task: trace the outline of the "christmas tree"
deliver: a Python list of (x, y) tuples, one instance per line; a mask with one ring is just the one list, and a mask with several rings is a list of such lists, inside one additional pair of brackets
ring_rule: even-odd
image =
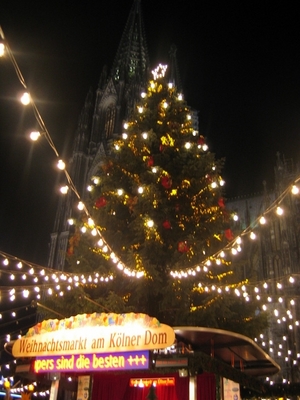
[(113, 140), (109, 153), (94, 170), (90, 195), (85, 203), (91, 218), (83, 214), (79, 217), (69, 243), (68, 255), (69, 271), (109, 274), (111, 278), (105, 284), (99, 285), (90, 282), (70, 293), (64, 307), (61, 300), (56, 306), (73, 313), (95, 311), (95, 304), (102, 305), (102, 311), (123, 312), (143, 312), (171, 325), (190, 324), (234, 329), (242, 332), (246, 322), (251, 325), (255, 319), (260, 330), (264, 321), (261, 314), (255, 317), (256, 304), (246, 307), (243, 301), (232, 295), (212, 290), (213, 285), (234, 287), (241, 284), (239, 274), (234, 272), (229, 261), (218, 254), (233, 237), (230, 227), (230, 214), (225, 206), (221, 172), (224, 161), (216, 159), (214, 154), (209, 151), (205, 139), (193, 126), (192, 112), (174, 85), (168, 83), (165, 77), (165, 66), (160, 65), (153, 73), (146, 92), (142, 94), (131, 115), (124, 125), (124, 132)]

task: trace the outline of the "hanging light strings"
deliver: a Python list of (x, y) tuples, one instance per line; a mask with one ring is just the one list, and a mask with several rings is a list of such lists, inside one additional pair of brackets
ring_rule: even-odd
[[(0, 272), (8, 277), (13, 282), (11, 286), (0, 287), (1, 295), (10, 297), (11, 301), (15, 301), (20, 294), (40, 299), (41, 294), (39, 288), (47, 285), (47, 295), (57, 293), (63, 296), (63, 289), (68, 290), (79, 285), (97, 284), (109, 282), (114, 277), (110, 275), (105, 277), (96, 273), (90, 274), (79, 274), (60, 272), (31, 263), (5, 253), (1, 251), (2, 261), (0, 265)], [(295, 274), (279, 279), (270, 279), (263, 282), (258, 282), (256, 286), (247, 281), (241, 283), (237, 286), (224, 286), (213, 284), (205, 286), (199, 282), (198, 289), (207, 292), (232, 293), (248, 301), (255, 298), (262, 301), (262, 308), (272, 313), (279, 325), (287, 324), (287, 329), (292, 331), (299, 327), (299, 321), (295, 318), (294, 306), (299, 296), (286, 297), (286, 289), (294, 285), (300, 285), (300, 274)], [(208, 257), (201, 263), (187, 270), (171, 271), (171, 276), (178, 279), (196, 276), (200, 272), (207, 273), (212, 262), (218, 265), (219, 260), (225, 257), (226, 252), (234, 255), (239, 253), (242, 249), (242, 238), (247, 237), (255, 239), (255, 230), (265, 223), (267, 219), (274, 211), (279, 218), (284, 210), (281, 202), (291, 193), (295, 195), (299, 193), (299, 189), (297, 185), (300, 180), (299, 176), (271, 203), (256, 220), (226, 245), (223, 249)], [(63, 161), (59, 159), (59, 154), (32, 96), (31, 96), (24, 78), (9, 46), (5, 38), (3, 31), (0, 25), (0, 36), (3, 43), (0, 43), (0, 56), (6, 52), (15, 70), (17, 77), (27, 94), (27, 102), (29, 99), (35, 117), (41, 130), (41, 135), (45, 137), (58, 160), (59, 167), (64, 173), (69, 186), (81, 203), (80, 196), (67, 170)], [(270, 353), (277, 352), (278, 357), (284, 356), (287, 363), (290, 358), (293, 364), (297, 363), (300, 354), (293, 354), (291, 350), (283, 351), (287, 346), (287, 338), (283, 336), (283, 343), (279, 343), (277, 351), (270, 339), (268, 344), (263, 335), (257, 339), (263, 347), (269, 347)], [(136, 276), (136, 272), (125, 266), (117, 257), (112, 261), (128, 276)], [(113, 253), (98, 229), (95, 229), (102, 241), (102, 245), (107, 247)], [(31, 282), (25, 285), (16, 286), (16, 281), (20, 278)], [(271, 295), (270, 287), (275, 285), (278, 293), (276, 297)], [(82, 202), (82, 209), (90, 219), (90, 213)], [(20, 270), (23, 265), (27, 267), (25, 272)], [(17, 308), (6, 312), (17, 312)]]
[[(220, 265), (228, 253), (235, 255), (241, 252), (242, 237), (248, 235), (251, 239), (255, 238), (254, 230), (261, 224), (265, 223), (265, 217), (276, 209), (277, 214), (283, 211), (280, 205), (283, 199), (291, 192), (296, 195), (300, 189), (295, 185), (300, 181), (300, 176), (294, 182), (285, 189), (263, 213), (257, 220), (245, 229), (236, 237), (227, 244), (219, 251), (205, 258), (202, 262), (195, 265), (184, 270), (172, 270), (170, 273), (173, 278), (180, 279), (195, 276), (201, 271), (206, 273), (212, 264)], [(142, 271), (138, 272), (125, 265), (113, 251), (102, 235), (99, 229), (92, 225), (91, 229), (93, 236), (98, 235), (100, 239), (97, 244), (104, 249), (106, 254), (110, 254), (110, 259), (117, 269), (122, 271), (126, 276), (139, 278), (144, 275)], [(57, 150), (40, 113), (39, 112), (32, 97), (28, 91), (28, 95), (37, 121), (47, 141), (54, 152), (57, 158), (59, 158), (59, 152)], [(79, 201), (79, 207), (86, 215), (89, 221), (93, 221), (86, 206), (81, 200), (80, 196), (67, 170), (64, 161), (59, 159), (58, 164), (59, 169), (64, 171), (65, 176), (68, 183), (68, 187), (74, 192)], [(5, 52), (7, 53), (19, 80), (24, 89), (28, 90), (25, 80), (12, 52), (5, 38), (3, 30), (0, 25), (0, 35), (3, 42)], [(83, 281), (94, 279), (91, 274), (87, 275), (81, 275)], [(108, 281), (112, 279), (112, 275), (98, 277), (103, 281)]]
[[(16, 73), (18, 79), (26, 91), (27, 96), (26, 97), (32, 106), (35, 117), (41, 129), (41, 133), (46, 139), (48, 143), (58, 159), (58, 168), (64, 172), (69, 187), (74, 193), (78, 199), (82, 206), (82, 211), (84, 211), (89, 219), (92, 219), (85, 205), (81, 200), (81, 198), (72, 180), (70, 175), (65, 166), (63, 160), (59, 159), (59, 153), (55, 145), (40, 113), (35, 103), (33, 98), (28, 91), (28, 87), (19, 67), (17, 62), (5, 38), (4, 33), (0, 25), (0, 35), (3, 42), (5, 53), (7, 53)], [(110, 252), (110, 254), (114, 255), (113, 259), (113, 263), (117, 263), (120, 270), (123, 270), (125, 274), (132, 276), (136, 275), (134, 271), (132, 271), (123, 264), (116, 256), (109, 245), (106, 242), (100, 231), (96, 227), (96, 232), (103, 242), (103, 246), (106, 246)], [(141, 275), (137, 276), (140, 277)]]

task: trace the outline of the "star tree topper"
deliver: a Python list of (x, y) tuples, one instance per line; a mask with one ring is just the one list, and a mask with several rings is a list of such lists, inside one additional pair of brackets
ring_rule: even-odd
[(152, 69), (153, 79), (156, 80), (165, 76), (166, 68), (167, 70), (167, 65), (165, 65), (159, 64), (153, 71)]

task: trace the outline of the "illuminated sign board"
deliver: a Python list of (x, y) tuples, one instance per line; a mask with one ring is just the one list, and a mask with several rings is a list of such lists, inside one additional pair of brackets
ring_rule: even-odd
[(154, 386), (175, 386), (175, 378), (173, 377), (160, 377), (156, 378), (131, 378), (129, 383), (130, 387), (148, 387), (153, 385)]
[(148, 369), (149, 367), (149, 351), (127, 351), (129, 352), (97, 353), (89, 354), (53, 356), (37, 357), (34, 362), (33, 366), (35, 373), (58, 372), (68, 372), (107, 371), (125, 370)]
[(175, 340), (175, 334), (173, 329), (167, 325), (162, 324), (154, 327), (146, 327), (137, 325), (119, 326), (85, 326), (81, 328), (69, 329), (64, 329), (32, 335), (33, 336), (24, 336), (14, 342), (12, 353), (14, 357), (31, 357), (46, 356), (87, 354), (100, 353), (162, 349), (171, 346)]

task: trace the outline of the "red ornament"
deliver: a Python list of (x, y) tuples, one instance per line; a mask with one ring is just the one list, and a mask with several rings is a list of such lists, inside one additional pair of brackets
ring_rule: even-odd
[(166, 220), (165, 220), (162, 225), (164, 225), (162, 226), (166, 229), (170, 229), (171, 228), (171, 224), (170, 221)]
[(182, 241), (178, 243), (178, 251), (182, 253), (185, 253), (189, 251), (189, 246), (188, 246), (186, 241)]
[(148, 156), (147, 162), (147, 166), (150, 167), (154, 165), (154, 160), (152, 156), (150, 156), (149, 158)]
[(111, 168), (113, 165), (114, 164), (110, 161), (107, 162), (107, 163), (102, 166), (103, 170), (106, 172), (108, 172)]
[(224, 199), (222, 198), (221, 197), (218, 201), (218, 204), (221, 208), (225, 208)]
[(165, 149), (167, 147), (165, 146), (161, 144), (159, 147), (159, 149), (162, 153)]
[(164, 188), (166, 189), (170, 189), (172, 186), (172, 179), (168, 176), (163, 176), (161, 179), (161, 183)]
[(230, 241), (234, 239), (233, 233), (232, 232), (230, 228), (229, 228), (225, 230), (224, 233), (227, 240)]
[(98, 198), (95, 203), (95, 207), (98, 208), (104, 207), (107, 203), (106, 199), (104, 199), (106, 198), (102, 196)]
[(138, 202), (138, 198), (139, 197), (135, 196), (128, 199), (128, 206), (130, 211), (134, 211), (133, 210), (135, 206)]
[(205, 174), (207, 175), (205, 176), (208, 182), (211, 183), (212, 182), (212, 178), (209, 174)]
[(205, 143), (205, 139), (201, 134), (198, 140), (198, 143), (199, 145), (203, 145)]

